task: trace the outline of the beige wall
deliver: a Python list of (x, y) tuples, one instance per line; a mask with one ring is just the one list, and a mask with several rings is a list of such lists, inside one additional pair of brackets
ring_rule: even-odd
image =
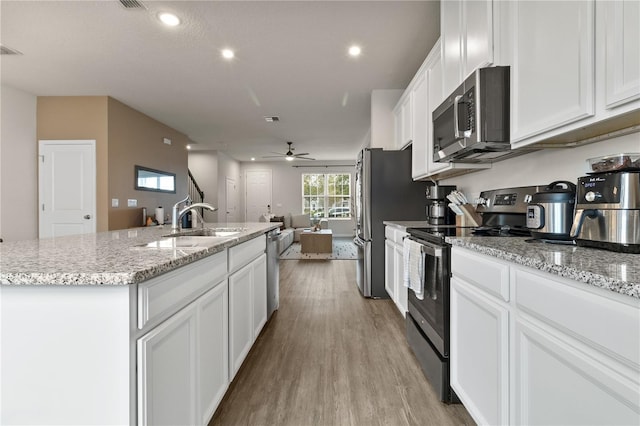
[(37, 205), (38, 201), (36, 123), (36, 96), (11, 87), (3, 85), (0, 90), (1, 99), (0, 170), (0, 237), (7, 241), (13, 241), (38, 238), (38, 214)]
[[(187, 136), (112, 98), (108, 99), (108, 131), (109, 135), (108, 152), (109, 169), (108, 184), (109, 230), (141, 226), (141, 207), (146, 207), (149, 215), (153, 215), (156, 207), (163, 206), (166, 214), (170, 214), (172, 205), (187, 195), (187, 186), (188, 152), (185, 146), (190, 142)], [(171, 194), (134, 190), (134, 168), (135, 164), (176, 174), (176, 194)], [(138, 208), (127, 207), (127, 199), (136, 199)], [(119, 208), (110, 207), (112, 198), (119, 198)], [(172, 141), (171, 146), (162, 142), (165, 137)]]
[[(142, 221), (141, 208), (146, 206), (151, 216), (157, 206), (163, 206), (166, 213), (170, 213), (172, 205), (187, 195), (187, 136), (110, 97), (104, 96), (81, 96), (77, 97), (37, 97), (37, 139), (96, 139), (97, 185), (97, 232), (140, 226)], [(134, 168), (135, 164), (176, 174), (177, 184), (177, 194), (171, 194), (134, 190)], [(127, 207), (127, 199), (137, 199), (137, 208)], [(119, 200), (119, 207), (111, 208), (111, 201), (114, 197)], [(163, 138), (172, 139), (172, 145), (163, 144)]]
[(76, 97), (37, 97), (37, 140), (47, 139), (58, 140), (91, 139), (96, 140), (96, 200), (97, 232), (105, 231), (109, 228), (108, 215), (108, 157), (107, 153), (108, 139), (107, 113), (108, 97), (104, 96), (80, 96)]

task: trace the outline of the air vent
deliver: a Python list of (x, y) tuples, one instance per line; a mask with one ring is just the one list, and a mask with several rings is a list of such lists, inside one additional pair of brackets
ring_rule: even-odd
[(22, 55), (22, 53), (14, 49), (4, 46), (5, 45), (0, 45), (0, 54), (3, 55)]
[(136, 0), (119, 0), (123, 7), (127, 9), (146, 9), (146, 7), (140, 2)]
[(270, 122), (279, 122), (280, 120), (281, 119), (277, 116), (266, 116), (264, 117), (265, 121)]

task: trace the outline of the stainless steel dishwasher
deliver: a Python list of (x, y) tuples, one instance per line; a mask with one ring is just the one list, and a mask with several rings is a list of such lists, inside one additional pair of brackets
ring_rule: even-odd
[(279, 305), (279, 255), (278, 251), (279, 229), (275, 229), (267, 233), (267, 245), (266, 249), (267, 261), (267, 298), (268, 318), (270, 318), (274, 311), (278, 309)]

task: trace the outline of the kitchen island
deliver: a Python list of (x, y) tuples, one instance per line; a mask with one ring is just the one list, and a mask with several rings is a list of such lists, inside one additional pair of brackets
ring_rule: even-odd
[(61, 424), (207, 424), (266, 321), (266, 233), (279, 225), (268, 223), (206, 224), (217, 229), (216, 236), (171, 238), (169, 227), (154, 227), (0, 244), (0, 423)]

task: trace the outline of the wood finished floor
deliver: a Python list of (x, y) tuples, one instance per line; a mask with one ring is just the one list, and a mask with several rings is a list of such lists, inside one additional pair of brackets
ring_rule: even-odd
[(405, 339), (404, 321), (391, 300), (371, 300), (361, 297), (355, 284), (355, 261), (286, 260), (280, 262), (280, 308), (268, 323), (245, 361), (209, 426), (235, 425), (473, 425), (473, 421), (462, 405), (445, 405), (440, 402), (424, 376)]

